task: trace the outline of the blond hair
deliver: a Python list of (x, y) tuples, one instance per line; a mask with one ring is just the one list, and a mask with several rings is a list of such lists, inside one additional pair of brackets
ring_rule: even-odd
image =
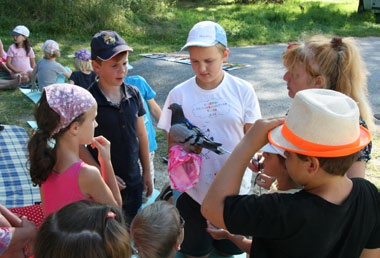
[(376, 128), (373, 117), (373, 113), (367, 97), (368, 93), (367, 80), (368, 71), (356, 43), (354, 39), (349, 37), (345, 38), (335, 37), (331, 39), (321, 35), (316, 35), (310, 37), (301, 44), (295, 44), (289, 47), (287, 51), (283, 54), (283, 63), (286, 68), (290, 70), (299, 62), (303, 64), (307, 73), (312, 77), (323, 76), (325, 80), (324, 88), (335, 90), (347, 95), (357, 102), (360, 112), (361, 117), (366, 123), (369, 129), (373, 130)]
[(60, 57), (60, 50), (56, 50), (52, 53), (45, 51), (44, 52), (44, 57), (45, 59), (56, 58)]
[(182, 242), (183, 238), (183, 223), (181, 223), (181, 218), (177, 209), (174, 205), (166, 201), (157, 201), (147, 206), (138, 212), (131, 224), (131, 235), (140, 258), (165, 258), (174, 257), (175, 251), (175, 246), (178, 241)]
[(74, 59), (74, 63), (76, 70), (78, 70), (82, 72), (89, 72), (93, 70), (92, 65), (90, 60), (88, 61), (82, 60), (78, 58), (76, 58)]

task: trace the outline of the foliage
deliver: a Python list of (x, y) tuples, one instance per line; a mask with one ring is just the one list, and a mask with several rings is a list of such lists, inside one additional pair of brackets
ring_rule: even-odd
[[(130, 56), (130, 61), (137, 59), (140, 53), (155, 52), (171, 52), (178, 51), (185, 41), (189, 30), (197, 22), (203, 20), (211, 20), (216, 21), (224, 27), (227, 33), (230, 46), (242, 46), (294, 41), (306, 33), (310, 34), (319, 33), (358, 37), (369, 36), (380, 36), (380, 25), (375, 23), (375, 17), (372, 12), (357, 13), (357, 1), (347, 0), (286, 0), (283, 4), (274, 3), (270, 0), (247, 0), (248, 4), (235, 4), (243, 0), (191, 0), (63, 0), (30, 0), (26, 1), (0, 0), (2, 11), (0, 27), (0, 36), (6, 50), (12, 42), (12, 38), (9, 33), (16, 25), (25, 24), (31, 31), (30, 39), (38, 61), (42, 56), (41, 46), (46, 39), (54, 39), (60, 44), (61, 56), (57, 61), (74, 70), (72, 55), (77, 49), (88, 48), (92, 36), (99, 30), (110, 29), (118, 31), (133, 48), (134, 52)], [(33, 103), (18, 91), (0, 91), (0, 123), (15, 124), (28, 128), (25, 121), (32, 120)], [(376, 159), (380, 156), (379, 152), (375, 152), (372, 163), (374, 168), (380, 168), (380, 164), (375, 164)], [(159, 137), (163, 142), (166, 135), (159, 133)], [(377, 135), (376, 143), (380, 140)]]

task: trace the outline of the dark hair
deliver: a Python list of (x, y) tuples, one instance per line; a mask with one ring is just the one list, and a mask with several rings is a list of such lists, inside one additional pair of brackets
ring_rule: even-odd
[(44, 221), (40, 227), (37, 234), (35, 244), (35, 258), (78, 258), (110, 258), (131, 257), (131, 251), (130, 240), (126, 225), (121, 212), (117, 209), (111, 206), (98, 203), (94, 201), (82, 200), (68, 205), (56, 212), (49, 215)]
[[(322, 157), (317, 157), (319, 161), (320, 165), (320, 167), (328, 173), (334, 175), (342, 176), (345, 175), (348, 170), (352, 165), (358, 158), (360, 152), (357, 152), (346, 156), (338, 157), (328, 157), (330, 158)], [(296, 153), (298, 157), (302, 160), (307, 160), (308, 156)]]
[[(50, 107), (47, 101), (45, 91), (43, 91), (42, 95), (34, 110), (34, 116), (36, 120), (38, 128), (34, 133), (28, 143), (30, 174), (33, 184), (40, 186), (47, 179), (53, 168), (56, 162), (56, 155), (54, 145), (54, 140), (58, 139), (70, 126), (71, 124), (53, 136), (51, 136), (51, 132), (57, 127), (60, 121), (60, 116), (52, 109)], [(81, 123), (84, 119), (84, 115), (80, 114), (72, 123), (76, 121)]]
[(27, 57), (28, 56), (31, 49), (31, 44), (28, 37), (27, 37), (23, 35), (22, 35), (25, 39), (23, 43), (23, 46), (26, 52)]

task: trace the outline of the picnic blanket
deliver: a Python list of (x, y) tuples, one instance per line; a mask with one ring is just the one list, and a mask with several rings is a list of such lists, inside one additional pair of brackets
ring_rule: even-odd
[(30, 175), (27, 166), (27, 144), (29, 137), (24, 128), (12, 125), (4, 125), (4, 129), (0, 131), (0, 203), (8, 208), (32, 205), (41, 201), (38, 187), (34, 187), (30, 179)]
[[(141, 54), (139, 55), (148, 58), (156, 59), (161, 60), (191, 65), (190, 59), (188, 54), (170, 53), (148, 53), (146, 54)], [(230, 71), (245, 68), (250, 66), (246, 64), (240, 64), (234, 63), (224, 62), (222, 68), (222, 69), (226, 71)]]
[(29, 89), (25, 88), (19, 88), (20, 91), (27, 97), (32, 101), (35, 103), (37, 103), (38, 102), (40, 98), (42, 93), (40, 91), (36, 90)]

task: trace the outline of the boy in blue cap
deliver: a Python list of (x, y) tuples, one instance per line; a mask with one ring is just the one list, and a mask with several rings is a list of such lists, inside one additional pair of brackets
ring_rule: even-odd
[[(127, 224), (133, 219), (142, 203), (142, 192), (145, 191), (147, 196), (151, 195), (153, 189), (149, 165), (149, 155), (148, 140), (144, 122), (144, 117), (145, 111), (142, 98), (137, 88), (123, 83), (128, 71), (128, 54), (133, 50), (116, 31), (101, 31), (95, 34), (91, 42), (91, 56), (93, 68), (98, 77), (96, 81), (88, 88), (98, 103), (97, 118), (98, 127), (95, 130), (95, 136), (102, 135), (108, 139), (111, 143), (111, 160), (115, 173), (118, 177), (123, 201), (123, 212), (125, 213)], [(97, 158), (97, 150), (89, 147), (88, 149), (91, 153), (93, 158)], [(138, 160), (141, 161), (143, 171), (140, 171)]]

